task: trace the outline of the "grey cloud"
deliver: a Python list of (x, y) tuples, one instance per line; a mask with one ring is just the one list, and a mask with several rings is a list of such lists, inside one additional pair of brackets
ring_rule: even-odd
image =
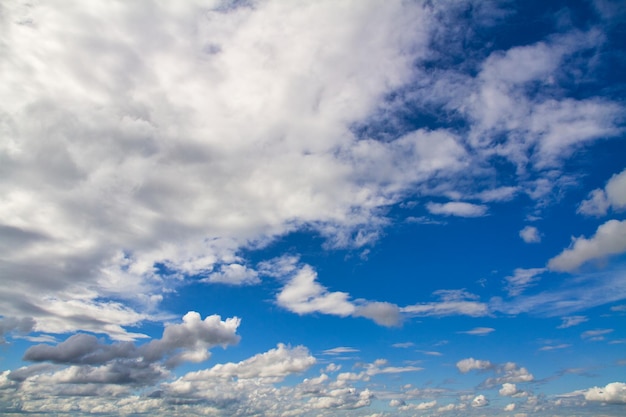
[(31, 331), (35, 325), (35, 321), (31, 318), (27, 318), (29, 317), (19, 319), (14, 317), (0, 317), (0, 345), (6, 343), (5, 336), (8, 333), (15, 331), (22, 333), (27, 333)]

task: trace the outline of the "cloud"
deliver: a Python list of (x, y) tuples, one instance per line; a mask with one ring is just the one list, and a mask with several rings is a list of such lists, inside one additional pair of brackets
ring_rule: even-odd
[(514, 403), (509, 403), (511, 404), (507, 404), (504, 408), (503, 411), (514, 411), (516, 407), (516, 404)]
[(612, 404), (626, 404), (626, 384), (621, 382), (608, 383), (605, 387), (594, 387), (582, 392), (582, 393), (587, 401), (600, 402)]
[(202, 282), (215, 283), (221, 283), (231, 285), (247, 285), (256, 284), (260, 282), (257, 271), (250, 269), (243, 265), (237, 264), (230, 264), (228, 265), (221, 265), (219, 272), (210, 273), (208, 277), (203, 279)]
[[(95, 378), (97, 373), (106, 372), (112, 379), (119, 378), (120, 371), (125, 374), (135, 368), (154, 370), (154, 363), (161, 362), (169, 368), (176, 366), (183, 362), (202, 362), (210, 357), (209, 349), (219, 345), (224, 347), (238, 343), (240, 338), (236, 333), (240, 320), (235, 317), (222, 321), (218, 315), (208, 316), (203, 320), (197, 312), (189, 312), (184, 316), (182, 324), (171, 324), (166, 326), (161, 339), (154, 339), (144, 345), (138, 346), (130, 342), (120, 342), (108, 345), (100, 342), (95, 336), (86, 334), (77, 334), (54, 346), (40, 344), (28, 348), (24, 354), (23, 360), (34, 362), (49, 362), (65, 365), (83, 365), (102, 366), (98, 368), (89, 368), (73, 367), (68, 373), (76, 372), (86, 378)], [(144, 376), (140, 374), (127, 378), (139, 377)]]
[(517, 383), (530, 382), (534, 380), (534, 376), (524, 367), (519, 366), (513, 362), (506, 362), (506, 363), (497, 365), (493, 368), (498, 376), (487, 379), (480, 385), (489, 388), (507, 383), (513, 384)]
[(516, 268), (513, 276), (506, 277), (507, 284), (506, 289), (510, 297), (518, 296), (528, 288), (534, 285), (540, 279), (538, 276), (547, 270), (544, 268), (529, 268), (531, 269)]
[(564, 349), (573, 346), (570, 344), (560, 344), (558, 345), (552, 345), (544, 346), (539, 349), (539, 351), (548, 351)]
[(477, 301), (478, 297), (463, 290), (438, 290), (433, 294), (440, 297), (441, 301), (437, 302), (415, 304), (401, 308), (401, 312), (415, 316), (440, 316), (463, 315), (474, 317), (479, 317), (489, 315), (489, 308), (487, 304)]
[(494, 366), (490, 361), (482, 360), (477, 360), (473, 358), (468, 358), (460, 361), (455, 364), (460, 373), (467, 373), (473, 370), (486, 370), (490, 369)]
[(0, 345), (6, 343), (5, 336), (8, 333), (15, 331), (22, 333), (28, 333), (32, 330), (35, 325), (35, 321), (31, 318), (25, 318), (19, 319), (11, 317), (0, 317)]
[(563, 322), (558, 328), (560, 329), (572, 327), (582, 323), (588, 321), (588, 318), (585, 316), (578, 315), (576, 316), (570, 316), (564, 317), (562, 318)]
[(414, 346), (416, 345), (412, 342), (402, 342), (400, 343), (395, 343), (391, 346), (393, 347), (398, 348), (409, 348)]
[(469, 217), (480, 217), (485, 215), (487, 211), (487, 206), (483, 205), (479, 205), (463, 202), (435, 203), (431, 202), (426, 205), (426, 207), (431, 214), (435, 214), (448, 216)]
[(485, 336), (495, 331), (495, 329), (491, 328), (482, 327), (478, 327), (471, 330), (459, 332), (457, 333), (464, 334), (480, 336)]
[(485, 396), (481, 394), (481, 395), (476, 396), (472, 401), (471, 405), (476, 408), (483, 407), (489, 405), (489, 402)]
[(604, 189), (596, 189), (590, 192), (588, 198), (579, 205), (577, 212), (585, 215), (596, 216), (602, 216), (607, 214), (609, 208), (620, 211), (626, 208), (626, 169), (620, 173), (612, 176), (607, 183)]
[(609, 256), (626, 252), (626, 221), (610, 220), (598, 227), (594, 236), (588, 239), (583, 237), (574, 238), (570, 247), (552, 259), (548, 263), (548, 268), (555, 271), (564, 271), (571, 272), (590, 260), (601, 259)]
[(611, 329), (596, 329), (594, 330), (590, 330), (586, 331), (581, 334), (581, 338), (586, 340), (593, 341), (601, 341), (605, 339), (605, 335), (612, 333), (615, 330)]
[(537, 228), (533, 226), (525, 226), (519, 233), (520, 236), (524, 242), (529, 243), (537, 243), (541, 241), (541, 236)]
[(365, 302), (364, 304), (357, 306), (357, 308), (353, 315), (356, 317), (365, 317), (374, 320), (377, 324), (388, 327), (401, 325), (401, 319), (400, 308), (394, 304), (386, 302)]
[(323, 351), (323, 354), (328, 355), (337, 355), (347, 353), (354, 353), (359, 352), (359, 350), (351, 347), (347, 347), (341, 346), (342, 347), (331, 348), (333, 349), (328, 349)]
[(205, 370), (188, 373), (179, 380), (184, 382), (208, 380), (217, 378), (222, 379), (230, 379), (234, 378), (241, 379), (268, 378), (272, 380), (279, 381), (289, 375), (296, 373), (300, 373), (308, 369), (316, 363), (316, 359), (310, 355), (308, 349), (303, 346), (299, 346), (292, 348), (282, 344), (278, 344), (276, 348), (254, 356), (238, 363), (231, 363), (219, 364)]
[(504, 383), (498, 393), (502, 396), (513, 396), (519, 392), (519, 391), (516, 385), (512, 383)]

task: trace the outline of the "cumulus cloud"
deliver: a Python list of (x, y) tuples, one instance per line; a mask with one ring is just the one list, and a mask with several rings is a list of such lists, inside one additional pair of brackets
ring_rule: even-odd
[(519, 391), (516, 385), (512, 383), (504, 383), (503, 385), (502, 383), (502, 388), (498, 391), (501, 396), (513, 396), (519, 392)]
[(463, 202), (434, 203), (430, 201), (426, 207), (431, 214), (435, 214), (448, 216), (469, 217), (480, 217), (485, 215), (487, 211), (487, 206)]
[(598, 227), (595, 234), (590, 238), (579, 237), (573, 239), (570, 248), (566, 249), (560, 254), (553, 258), (548, 263), (548, 268), (555, 271), (564, 271), (571, 272), (590, 260), (601, 259), (609, 256), (626, 252), (626, 221), (610, 220)]
[(538, 229), (536, 227), (532, 226), (525, 226), (521, 231), (520, 229), (519, 235), (525, 243), (537, 243), (541, 241), (541, 236)]
[(118, 378), (120, 372), (125, 373), (135, 368), (153, 370), (156, 362), (162, 363), (169, 368), (176, 366), (183, 362), (202, 362), (210, 357), (209, 349), (219, 345), (224, 347), (238, 343), (240, 337), (235, 333), (241, 321), (237, 318), (230, 318), (223, 321), (218, 315), (208, 316), (203, 320), (197, 312), (189, 312), (184, 316), (182, 324), (170, 324), (165, 327), (162, 338), (152, 340), (145, 344), (138, 346), (130, 342), (120, 342), (112, 344), (104, 344), (93, 335), (83, 334), (72, 335), (66, 340), (54, 346), (43, 344), (33, 346), (26, 350), (23, 359), (32, 362), (49, 362), (65, 365), (83, 365), (102, 366), (98, 368), (82, 368), (78, 366), (70, 368), (73, 372), (87, 373), (90, 379), (98, 372), (110, 374), (112, 378)]
[(626, 169), (620, 173), (612, 176), (607, 183), (604, 189), (596, 189), (590, 192), (588, 198), (579, 205), (577, 212), (585, 215), (598, 216), (602, 216), (607, 214), (609, 208), (619, 211), (626, 209)]
[(601, 402), (613, 404), (626, 404), (626, 384), (621, 382), (608, 383), (605, 387), (593, 387), (583, 392), (584, 397), (588, 401)]
[(473, 358), (468, 358), (459, 361), (455, 364), (460, 373), (467, 373), (473, 370), (486, 370), (491, 369), (494, 365), (490, 361), (484, 360), (477, 360)]
[(490, 404), (488, 400), (483, 394), (476, 396), (472, 401), (471, 405), (476, 408), (480, 407), (484, 407)]

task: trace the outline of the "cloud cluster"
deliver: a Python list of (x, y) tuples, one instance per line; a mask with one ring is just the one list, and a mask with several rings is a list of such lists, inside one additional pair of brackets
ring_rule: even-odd
[(601, 216), (606, 215), (609, 209), (620, 211), (626, 209), (626, 169), (620, 173), (613, 175), (609, 180), (603, 189), (596, 189), (590, 192), (588, 198), (579, 205), (577, 212), (586, 215)]

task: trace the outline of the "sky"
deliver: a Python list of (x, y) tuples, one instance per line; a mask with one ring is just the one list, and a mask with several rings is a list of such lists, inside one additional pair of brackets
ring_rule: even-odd
[(240, 0), (137, 1), (10, 0), (0, 2), (0, 413), (7, 416), (360, 416), (624, 416), (626, 407), (626, 5), (620, 0), (437, 0)]

